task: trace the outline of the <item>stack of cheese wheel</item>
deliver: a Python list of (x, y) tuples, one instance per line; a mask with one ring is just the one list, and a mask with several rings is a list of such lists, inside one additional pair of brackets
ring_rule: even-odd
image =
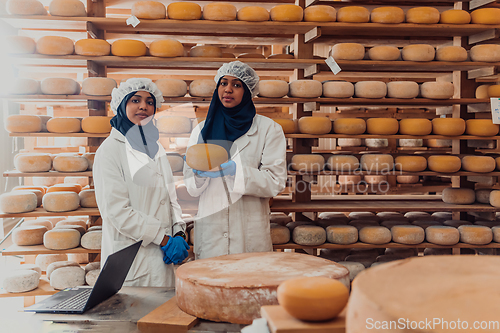
[(163, 39), (155, 40), (151, 43), (149, 47), (149, 51), (150, 55), (158, 57), (182, 57), (184, 54), (184, 48), (181, 42), (175, 39), (169, 38), (167, 39)]
[(337, 22), (360, 23), (368, 23), (370, 20), (370, 12), (367, 8), (358, 6), (347, 6), (339, 9), (337, 13)]
[(433, 118), (432, 121), (432, 128), (433, 134), (439, 135), (450, 136), (457, 136), (462, 135), (465, 131), (466, 127), (466, 123), (464, 119), (458, 118)]
[(189, 95), (193, 96), (194, 97), (210, 97), (214, 94), (213, 93), (216, 88), (216, 84), (214, 80), (206, 79), (195, 79), (190, 83), (189, 88)]
[(17, 170), (21, 172), (47, 172), (51, 170), (52, 166), (52, 160), (50, 154), (40, 153), (22, 153), (16, 155), (14, 159), (14, 164)]
[(475, 194), (474, 190), (466, 188), (455, 188), (447, 187), (442, 192), (442, 198), (443, 202), (451, 204), (473, 204), (475, 201)]
[(20, 191), (15, 191), (4, 193), (0, 196), (0, 211), (10, 214), (13, 213), (23, 213), (32, 211), (37, 208), (37, 195), (31, 191), (27, 191), (19, 190)]
[(399, 120), (399, 133), (407, 135), (429, 135), (432, 131), (432, 123), (429, 119), (421, 118), (408, 118)]
[(86, 158), (80, 155), (71, 153), (61, 153), (54, 157), (53, 162), (53, 166), (56, 171), (63, 172), (82, 172), (87, 170), (89, 166), (88, 161)]
[(324, 157), (319, 154), (295, 154), (292, 158), (290, 167), (294, 170), (304, 172), (318, 172), (324, 169), (325, 161)]
[(474, 10), (471, 14), (471, 20), (473, 24), (483, 24), (496, 25), (500, 24), (500, 9), (498, 8), (481, 8)]
[(459, 62), (467, 60), (468, 56), (467, 50), (464, 48), (460, 46), (444, 46), (442, 47), (438, 47), (436, 51), (436, 60), (441, 61)]
[(387, 86), (385, 82), (379, 81), (360, 81), (355, 84), (355, 93), (356, 97), (363, 98), (384, 98), (387, 94)]
[(81, 131), (81, 121), (79, 118), (67, 117), (58, 117), (52, 118), (47, 122), (47, 131), (53, 133), (76, 133)]
[(411, 98), (416, 98), (419, 93), (419, 87), (418, 83), (410, 81), (395, 81), (387, 83), (387, 97), (392, 98), (402, 98), (406, 99)]
[(259, 96), (264, 97), (275, 98), (279, 98), (283, 97), (288, 94), (289, 86), (287, 82), (283, 80), (260, 80), (258, 86)]
[(330, 54), (335, 60), (362, 60), (365, 55), (365, 49), (362, 44), (354, 43), (339, 43), (334, 45), (331, 49)]
[(439, 23), (440, 19), (440, 14), (438, 9), (431, 7), (416, 7), (409, 9), (406, 13), (406, 22), (410, 23), (425, 24), (435, 24)]
[(132, 5), (131, 12), (132, 15), (140, 19), (166, 19), (166, 9), (164, 5), (160, 2), (152, 1), (137, 1)]
[(371, 134), (384, 135), (392, 135), (397, 133), (399, 129), (399, 124), (396, 118), (370, 118), (366, 120), (367, 133)]
[(44, 36), (37, 40), (36, 49), (37, 53), (45, 55), (54, 55), (56, 56), (69, 55), (73, 54), (74, 50), (74, 42), (70, 39), (66, 37), (52, 36)]
[(177, 79), (158, 79), (155, 83), (162, 93), (164, 97), (184, 97), (187, 93), (187, 84), (185, 81)]
[(143, 41), (138, 40), (124, 39), (120, 39), (122, 40), (117, 40), (112, 43), (111, 50), (111, 54), (115, 56), (130, 57), (136, 57), (145, 56), (147, 53), (147, 48)]
[(493, 123), (491, 119), (470, 119), (466, 121), (466, 128), (465, 133), (469, 135), (480, 136), (494, 136), (498, 134), (499, 130), (499, 125)]
[(167, 15), (169, 19), (178, 20), (198, 20), (202, 18), (202, 13), (201, 6), (195, 3), (190, 2), (186, 2), (174, 2), (170, 3), (167, 7)]
[(322, 84), (320, 81), (312, 80), (296, 80), (289, 83), (289, 96), (294, 97), (307, 98), (311, 98), (320, 97), (322, 94)]
[(289, 22), (295, 22), (302, 21), (304, 15), (302, 7), (296, 5), (287, 4), (283, 5), (278, 5), (273, 7), (270, 11), (270, 17), (272, 21)]
[(420, 89), (421, 96), (424, 98), (435, 99), (448, 99), (453, 97), (454, 93), (454, 87), (453, 83), (449, 82), (425, 82), (421, 84)]
[(12, 54), (33, 54), (36, 50), (36, 43), (32, 38), (24, 36), (9, 36), (4, 39), (6, 43), (6, 49), (7, 53)]
[(43, 5), (40, 1), (34, 0), (8, 0), (6, 4), (6, 8), (8, 13), (12, 15), (48, 15)]
[(297, 123), (293, 120), (289, 119), (277, 118), (279, 119), (272, 119), (281, 126), (284, 134), (291, 134), (296, 132)]
[(471, 20), (471, 16), (468, 12), (464, 10), (455, 9), (452, 9), (441, 12), (440, 17), (440, 23), (445, 24), (469, 24)]
[(40, 88), (40, 82), (36, 80), (32, 79), (22, 78), (16, 78), (12, 84), (8, 89), (9, 94), (20, 94), (33, 95), (41, 93)]
[(477, 45), (473, 46), (470, 50), (470, 57), (472, 61), (483, 62), (500, 62), (500, 45), (494, 44), (483, 44), (481, 45)]
[(238, 10), (237, 15), (237, 19), (240, 21), (258, 22), (267, 21), (270, 19), (270, 15), (267, 9), (264, 8), (259, 6), (247, 6)]
[(110, 96), (113, 89), (117, 87), (116, 81), (110, 78), (98, 77), (89, 77), (84, 79), (82, 83), (82, 94), (94, 96)]
[(323, 96), (333, 98), (351, 98), (354, 94), (354, 86), (351, 82), (343, 81), (324, 81), (323, 84)]
[(304, 21), (309, 22), (336, 22), (336, 11), (334, 7), (326, 5), (312, 5), (304, 9)]
[(368, 56), (371, 60), (382, 61), (394, 61), (399, 59), (401, 55), (400, 51), (397, 47), (393, 46), (388, 46), (380, 45), (382, 46), (377, 46), (373, 47), (368, 50)]
[(71, 95), (80, 93), (80, 87), (79, 83), (72, 79), (68, 78), (46, 78), (41, 81), (41, 90), (42, 94), (53, 95)]
[(332, 123), (328, 117), (311, 117), (305, 116), (307, 117), (301, 117), (298, 121), (298, 128), (300, 133), (307, 134), (313, 134), (317, 135), (326, 134), (330, 132), (332, 128)]
[(106, 40), (98, 39), (81, 39), (76, 42), (74, 48), (75, 46), (75, 54), (79, 55), (90, 56), (106, 56), (110, 54), (111, 50), (111, 46)]
[(370, 21), (374, 23), (390, 23), (395, 24), (404, 22), (405, 18), (404, 12), (401, 8), (397, 7), (379, 7), (372, 9), (370, 17)]
[(366, 121), (361, 118), (339, 118), (334, 121), (333, 127), (334, 133), (343, 134), (355, 135), (364, 133), (366, 129)]
[(227, 3), (217, 2), (207, 4), (203, 8), (203, 19), (207, 20), (220, 21), (231, 21), (236, 20), (237, 13), (237, 9), (234, 5)]
[(84, 4), (79, 0), (52, 0), (49, 7), (49, 12), (51, 16), (74, 17), (83, 17), (87, 16)]
[(432, 45), (424, 44), (415, 44), (411, 45), (404, 46), (401, 52), (402, 59), (406, 61), (426, 62), (434, 60), (435, 56), (435, 50)]
[(40, 117), (36, 115), (11, 115), (7, 117), (5, 124), (5, 128), (8, 132), (13, 133), (19, 133), (40, 132), (42, 129), (42, 121)]
[(165, 116), (157, 119), (157, 126), (159, 131), (163, 133), (172, 134), (189, 133), (191, 130), (191, 119), (187, 117), (183, 116)]
[(81, 124), (82, 130), (87, 133), (102, 134), (109, 133), (112, 127), (111, 126), (110, 121), (112, 117), (102, 116), (89, 116), (82, 119)]

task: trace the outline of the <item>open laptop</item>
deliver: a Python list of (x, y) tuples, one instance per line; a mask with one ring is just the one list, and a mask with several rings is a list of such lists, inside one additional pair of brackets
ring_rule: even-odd
[(140, 241), (110, 255), (102, 268), (94, 287), (84, 286), (65, 289), (40, 302), (25, 309), (26, 312), (49, 313), (81, 314), (104, 301), (118, 292), (121, 288), (133, 262), (142, 242)]

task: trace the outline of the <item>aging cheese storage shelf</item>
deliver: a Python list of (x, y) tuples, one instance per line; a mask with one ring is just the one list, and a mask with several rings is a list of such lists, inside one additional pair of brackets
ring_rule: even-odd
[(370, 244), (359, 242), (351, 244), (345, 245), (326, 243), (316, 246), (305, 246), (294, 243), (281, 244), (277, 245), (273, 245), (273, 249), (310, 249), (319, 248), (338, 249), (363, 248), (367, 249), (376, 248), (500, 248), (500, 243), (492, 243), (485, 245), (475, 245), (463, 243), (458, 243), (454, 245), (447, 246), (443, 246), (425, 242), (418, 244), (411, 245), (392, 242), (384, 244)]
[(28, 292), (18, 293), (11, 293), (7, 292), (2, 288), (0, 288), (0, 298), (7, 297), (14, 297), (37, 296), (47, 296), (52, 295), (58, 292), (60, 290), (56, 290), (50, 286), (50, 282), (47, 280), (46, 276), (41, 276), (39, 284), (37, 288)]
[(36, 208), (35, 210), (30, 212), (24, 213), (16, 213), (18, 214), (6, 213), (0, 212), (0, 218), (6, 218), (29, 217), (36, 217), (57, 216), (99, 216), (100, 214), (98, 208), (80, 208), (76, 210), (72, 211), (62, 212), (49, 212), (42, 208)]
[(321, 175), (327, 176), (344, 175), (374, 175), (395, 176), (406, 175), (429, 176), (494, 176), (500, 176), (500, 171), (493, 172), (487, 173), (478, 173), (465, 171), (461, 171), (450, 173), (443, 173), (431, 171), (426, 171), (412, 172), (392, 170), (388, 171), (381, 171), (377, 172), (373, 171), (358, 170), (354, 170), (349, 172), (335, 171), (325, 170), (327, 171), (314, 172), (308, 173), (300, 171), (289, 170), (287, 175), (300, 175), (304, 176)]
[(7, 171), (3, 173), (4, 178), (5, 177), (64, 177), (68, 176), (79, 177), (92, 177), (92, 171), (78, 172), (59, 172), (55, 171), (43, 172), (36, 172), (30, 173), (22, 172), (15, 170), (10, 170), (12, 171)]
[(96, 250), (91, 250), (80, 247), (75, 248), (66, 250), (51, 250), (46, 248), (42, 245), (28, 246), (21, 246), (13, 245), (2, 251), (2, 255), (30, 255), (45, 254), (76, 253), (88, 253), (86, 254), (95, 253), (100, 253), (100, 249)]
[[(414, 136), (416, 135), (404, 135), (400, 134), (390, 135), (359, 134), (360, 135), (338, 134), (310, 135), (309, 134), (286, 134), (285, 137), (290, 138), (299, 138), (303, 139), (312, 138), (371, 138), (378, 139), (376, 138), (399, 139), (428, 139), (457, 140), (500, 140), (500, 136), (486, 137), (474, 136), (468, 135), (456, 136), (430, 135)], [(368, 112), (365, 117), (369, 116)]]

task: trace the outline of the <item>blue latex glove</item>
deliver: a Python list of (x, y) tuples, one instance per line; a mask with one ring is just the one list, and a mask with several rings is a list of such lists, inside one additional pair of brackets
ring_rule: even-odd
[(228, 176), (226, 175), (232, 176), (235, 174), (236, 170), (236, 163), (232, 160), (227, 162), (220, 165), (220, 166), (222, 170), (222, 174), (221, 176), (221, 171), (202, 171), (193, 169), (194, 173), (201, 177), (216, 178), (223, 176)]
[(163, 259), (166, 264), (178, 264), (188, 257), (188, 251), (190, 248), (186, 241), (180, 236), (176, 236), (174, 237), (170, 237), (166, 245), (160, 248), (164, 255)]

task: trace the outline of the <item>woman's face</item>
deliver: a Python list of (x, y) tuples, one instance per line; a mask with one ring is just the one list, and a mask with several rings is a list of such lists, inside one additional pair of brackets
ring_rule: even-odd
[(240, 104), (244, 95), (244, 91), (243, 82), (236, 78), (231, 76), (227, 75), (221, 78), (220, 83), (218, 87), (218, 95), (221, 102), (226, 108), (232, 108)]
[(155, 104), (154, 100), (149, 92), (143, 91), (138, 91), (127, 101), (126, 108), (126, 114), (130, 121), (137, 125), (144, 125), (148, 123), (151, 119), (150, 117), (154, 114), (155, 108)]

